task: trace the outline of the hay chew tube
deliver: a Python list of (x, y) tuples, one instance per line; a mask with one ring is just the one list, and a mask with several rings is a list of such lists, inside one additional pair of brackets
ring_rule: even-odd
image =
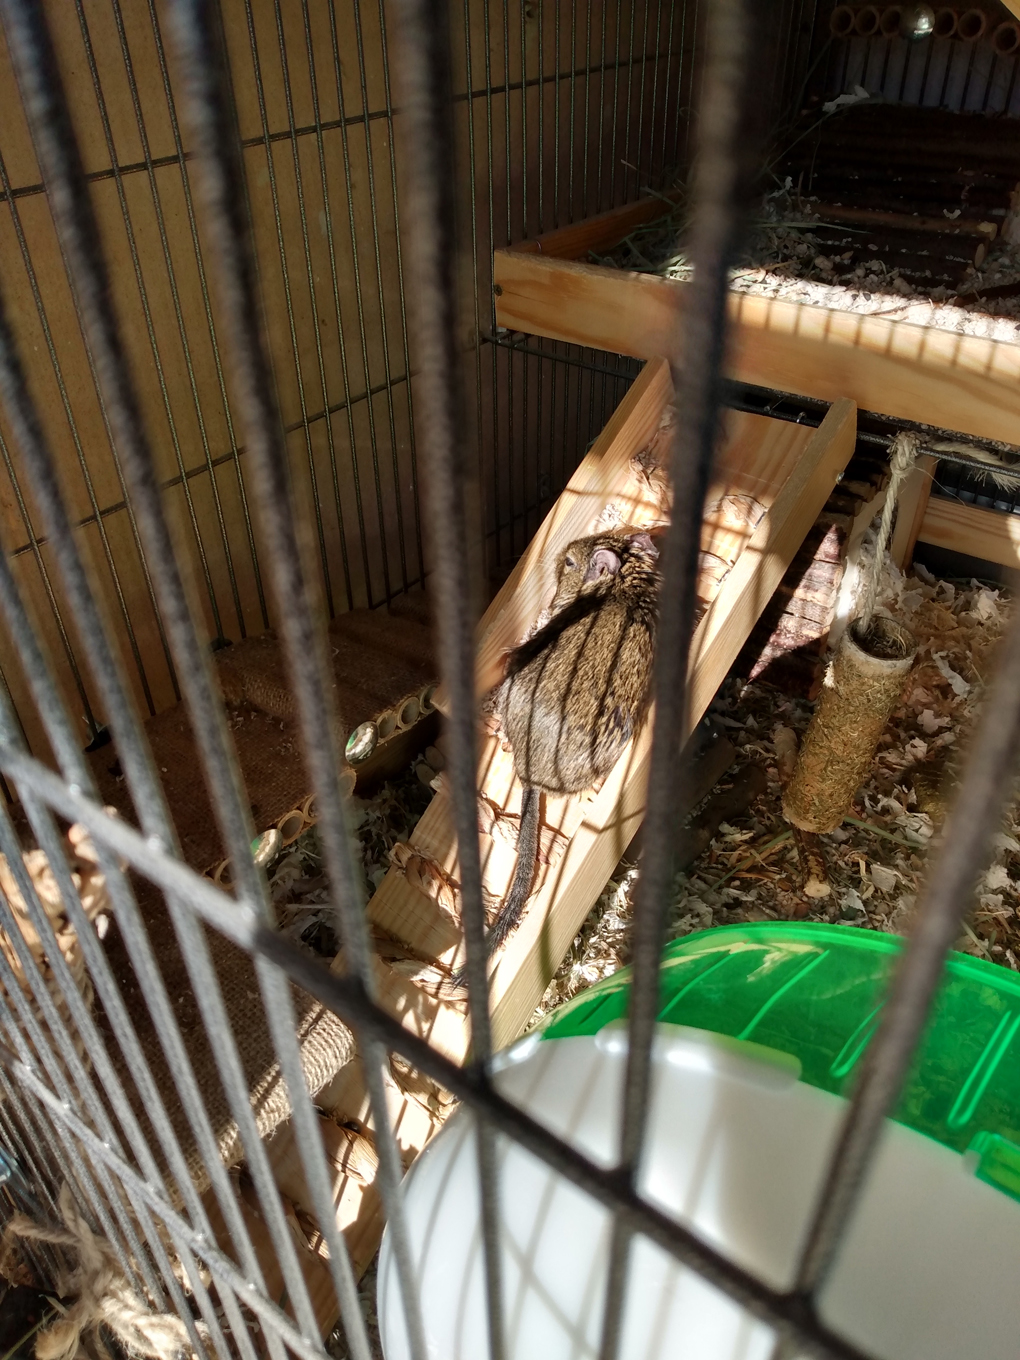
[(891, 477), (881, 520), (872, 568), (863, 592), (858, 616), (843, 636), (823, 684), (819, 702), (804, 739), (794, 774), (783, 793), (783, 814), (794, 828), (811, 833), (827, 833), (837, 828), (851, 806), (856, 791), (868, 774), (874, 753), (915, 658), (917, 645), (909, 631), (892, 619), (874, 615), (878, 586), (892, 527), (893, 512), (898, 492), (916, 456), (919, 441), (913, 435), (899, 434), (891, 449)]
[(803, 742), (795, 774), (784, 792), (783, 814), (793, 826), (809, 832), (827, 833), (839, 826), (852, 803), (855, 793), (868, 774), (877, 745), (900, 694), (916, 653), (916, 643), (907, 630), (891, 619), (877, 617), (865, 634), (856, 621), (845, 633), (823, 685), (818, 705)]

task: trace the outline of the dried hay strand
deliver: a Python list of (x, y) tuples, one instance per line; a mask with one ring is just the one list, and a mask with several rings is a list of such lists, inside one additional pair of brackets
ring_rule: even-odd
[(5, 1227), (3, 1241), (6, 1251), (15, 1250), (17, 1241), (38, 1242), (60, 1248), (60, 1257), (72, 1259), (51, 1284), (56, 1295), (65, 1302), (62, 1314), (37, 1334), (35, 1349), (37, 1360), (72, 1360), (86, 1353), (82, 1346), (83, 1336), (95, 1341), (99, 1354), (107, 1354), (99, 1330), (105, 1326), (131, 1355), (148, 1357), (152, 1360), (168, 1360), (193, 1351), (184, 1322), (174, 1315), (154, 1313), (134, 1290), (109, 1243), (94, 1233), (79, 1212), (68, 1185), (63, 1183), (58, 1202), (64, 1228), (39, 1225), (22, 1213), (15, 1215)]

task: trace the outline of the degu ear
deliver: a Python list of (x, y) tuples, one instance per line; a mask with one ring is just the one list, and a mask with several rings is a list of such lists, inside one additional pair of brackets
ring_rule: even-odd
[(629, 543), (631, 548), (648, 555), (655, 559), (659, 557), (659, 550), (652, 537), (649, 533), (645, 532), (630, 536)]
[(585, 583), (595, 582), (605, 576), (618, 574), (620, 566), (620, 557), (616, 552), (607, 547), (600, 547), (594, 552), (584, 578)]

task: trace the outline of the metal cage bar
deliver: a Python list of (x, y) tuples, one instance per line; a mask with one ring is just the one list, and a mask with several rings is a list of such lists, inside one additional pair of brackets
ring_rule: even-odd
[[(1020, 726), (1020, 614), (1014, 618), (947, 830), (832, 1158), (795, 1289), (778, 1293), (735, 1265), (638, 1195), (663, 922), (683, 774), (677, 771), (701, 511), (716, 441), (727, 271), (739, 227), (750, 0), (713, 0), (700, 87), (700, 166), (693, 197), (695, 278), (687, 328), (669, 359), (687, 418), (672, 458), (677, 507), (667, 536), (646, 853), (637, 916), (620, 1167), (599, 1168), (501, 1096), (489, 1080), (491, 1045), (475, 803), (473, 588), (486, 538), (514, 546), (538, 505), (514, 483), (514, 466), (535, 453), (545, 410), (578, 450), (630, 374), (630, 368), (496, 334), (478, 337), (470, 356), (477, 383), (489, 374), (480, 346), (492, 347), (492, 413), (521, 393), (521, 413), (507, 432), (506, 499), (484, 523), (472, 484), (489, 466), (467, 448), (455, 256), (454, 140), (447, 7), (436, 0), (400, 0), (390, 38), (402, 77), (396, 105), (386, 78), (386, 120), (400, 112), (408, 173), (401, 209), (418, 302), (412, 345), (405, 325), (403, 272), (398, 287), (409, 414), (419, 421), (410, 467), (421, 457), (429, 561), (437, 592), (440, 662), (452, 709), (450, 755), (464, 910), (473, 1059), (458, 1068), (377, 1005), (365, 916), (340, 793), (314, 577), (303, 559), (282, 419), (262, 333), (244, 178), (216, 17), (205, 0), (167, 0), (168, 35), (182, 74), (179, 102), (190, 134), (200, 209), (190, 225), (201, 219), (214, 283), (204, 311), (245, 441), (243, 482), (260, 522), (265, 575), (295, 681), (301, 730), (349, 967), (338, 977), (275, 931), (265, 883), (247, 851), (253, 831), (210, 668), (199, 608), (191, 601), (163, 512), (160, 479), (111, 303), (103, 249), (44, 14), (29, 0), (0, 0), (0, 10), (139, 547), (158, 607), (167, 655), (200, 738), (204, 775), (238, 881), (232, 898), (184, 864), (125, 675), (88, 577), (49, 442), (22, 366), (9, 314), (0, 307), (0, 397), (82, 644), (139, 815), (139, 831), (103, 809), (7, 557), (0, 558), (0, 605), (61, 773), (30, 754), (4, 686), (0, 686), (0, 762), (53, 869), (112, 1031), (145, 1102), (166, 1169), (139, 1123), (100, 1029), (82, 998), (22, 859), (13, 819), (0, 807), (0, 843), (67, 1003), (64, 1017), (17, 928), (10, 932), (35, 1008), (0, 950), (0, 1128), (38, 1175), (33, 1139), (44, 1145), (139, 1287), (184, 1318), (196, 1353), (255, 1357), (244, 1314), (258, 1318), (272, 1359), (322, 1356), (313, 1308), (253, 1114), (205, 931), (208, 926), (251, 956), (291, 1107), (303, 1167), (328, 1248), (332, 1281), (353, 1355), (369, 1356), (349, 1257), (333, 1217), (327, 1170), (295, 1038), (291, 982), (340, 1015), (359, 1038), (378, 1140), (381, 1179), (413, 1354), (427, 1354), (400, 1195), (400, 1161), (381, 1078), (387, 1051), (400, 1054), (476, 1112), (491, 1356), (505, 1355), (495, 1150), (497, 1134), (514, 1140), (614, 1213), (615, 1232), (606, 1293), (602, 1357), (617, 1354), (630, 1238), (642, 1233), (810, 1356), (865, 1360), (818, 1320), (814, 1304), (905, 1073), (1013, 777)], [(617, 194), (616, 126), (624, 98), (621, 194), (640, 177), (646, 136), (653, 150), (663, 6), (647, 1), (640, 21), (630, 7), (628, 61), (592, 65), (593, 25), (570, 8), (568, 69), (561, 71), (560, 8), (556, 10), (554, 75), (530, 76), (522, 8), (519, 80), (512, 79), (509, 9), (502, 9), (507, 233), (514, 231), (511, 94), (542, 148), (545, 86), (569, 87), (568, 174), (560, 176), (558, 106), (552, 208), (521, 167), (522, 227), (603, 194), (602, 161), (590, 176), (592, 73), (613, 83), (609, 199)], [(295, 1313), (292, 1319), (267, 1292), (122, 858), (164, 894)], [(239, 1260), (220, 1249), (109, 963), (92, 932), (62, 854), (57, 817), (81, 823), (94, 837), (127, 950), (144, 992)], [(345, 173), (349, 176), (347, 121), (371, 125), (363, 55), (359, 55), (363, 115), (346, 119), (335, 24), (331, 29)], [(690, 90), (694, 77), (683, 40), (676, 55), (669, 10), (664, 87)], [(382, 361), (394, 478), (400, 480), (389, 344)], [(489, 11), (485, 13), (486, 151), (493, 152)], [(308, 294), (318, 308), (303, 190), (298, 188)], [(171, 1246), (183, 1265), (207, 1341), (172, 1269)], [(275, 141), (259, 84), (261, 138), (271, 171)], [(324, 352), (315, 335), (324, 419), (332, 412)], [(471, 262), (475, 320), (485, 273), (476, 247)], [(470, 178), (470, 221), (476, 242), (483, 198)], [(42, 1173), (38, 1190), (47, 1216), (58, 1213), (53, 1187)], [(290, 283), (283, 279), (295, 364), (300, 363)], [(314, 130), (326, 196), (323, 122), (316, 100)], [(311, 461), (310, 409), (300, 382), (301, 429)], [(414, 568), (398, 515), (401, 583)], [(297, 133), (288, 75), (288, 139), (298, 167)], [(330, 439), (330, 478), (341, 523), (338, 459)], [(380, 313), (385, 307), (377, 222), (373, 226)], [(489, 178), (487, 233), (494, 244), (497, 198)], [(331, 583), (320, 518), (317, 545), (327, 594)], [(330, 284), (341, 334), (339, 280), (333, 256)], [(423, 567), (414, 470), (414, 548)], [(253, 10), (245, 0), (249, 45), (258, 60)], [(309, 68), (315, 70), (306, 4), (302, 10)], [(286, 63), (281, 6), (275, 5), (276, 37)], [(528, 89), (538, 90), (538, 119), (527, 114)], [(154, 195), (154, 160), (146, 143), (144, 166)], [(231, 460), (240, 479), (240, 450), (231, 431)], [(150, 307), (144, 306), (155, 362), (158, 358)], [(396, 199), (396, 155), (390, 147), (390, 187)], [(373, 392), (363, 332), (366, 400)], [(224, 1323), (200, 1267), (211, 1272)], [(74, 1033), (83, 1038), (91, 1070), (76, 1051)], [(795, 78), (793, 59), (776, 88)]]

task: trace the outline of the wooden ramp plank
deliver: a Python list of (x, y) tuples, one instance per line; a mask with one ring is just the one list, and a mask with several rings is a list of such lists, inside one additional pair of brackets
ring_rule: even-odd
[[(819, 430), (732, 411), (710, 493), (702, 546), (726, 555), (721, 582), (708, 564), (702, 571), (702, 597), (710, 605), (696, 632), (691, 660), (692, 727), (699, 719), (854, 450), (856, 415), (852, 401), (837, 402)], [(561, 838), (562, 854), (545, 867), (522, 924), (499, 957), (492, 977), (493, 1036), (499, 1046), (513, 1039), (526, 1022), (566, 947), (636, 831), (643, 815), (651, 728), (649, 723), (599, 790), (547, 801), (545, 821)], [(671, 396), (668, 368), (661, 360), (649, 363), (606, 431), (577, 471), (516, 570), (491, 605), (480, 625), (478, 684), (482, 693), (499, 678), (503, 653), (515, 644), (551, 596), (556, 554), (572, 539), (591, 530), (610, 504), (623, 523), (647, 524), (668, 514), (668, 497), (654, 467), (635, 457), (650, 448), (666, 455), (660, 428)], [(460, 926), (393, 868), (369, 904), (371, 921), (424, 958), (455, 963), (461, 948)], [(382, 988), (401, 1021), (454, 1057), (465, 1057), (467, 1039), (463, 1010), (437, 1001), (391, 973)], [(444, 783), (410, 839), (411, 847), (456, 881), (458, 867), (450, 804)], [(482, 794), (501, 814), (518, 814), (521, 798), (510, 755), (492, 735), (483, 738), (478, 781)], [(513, 847), (496, 836), (481, 834), (484, 887), (498, 900), (505, 892), (513, 867)], [(718, 508), (733, 503), (739, 497), (757, 509), (741, 532)]]
[[(862, 409), (1009, 443), (1015, 442), (1020, 424), (1020, 345), (920, 326), (879, 316), (867, 316), (732, 292), (728, 302), (731, 330), (726, 373), (736, 380), (830, 401), (848, 396)], [(682, 315), (686, 283), (509, 248), (494, 252), (497, 324), (503, 327), (646, 359), (672, 351)]]
[[(689, 677), (691, 692), (688, 732), (696, 725), (855, 449), (856, 407), (845, 399), (835, 403), (819, 430), (731, 412), (706, 508), (700, 593), (705, 607), (693, 641)], [(665, 460), (670, 430), (663, 420), (673, 398), (668, 366), (658, 359), (649, 363), (573, 478), (479, 626), (478, 688), (483, 693), (498, 679), (505, 650), (514, 645), (552, 595), (555, 556), (567, 542), (591, 530), (610, 507), (621, 523), (652, 524), (668, 513), (669, 495), (658, 463)], [(562, 836), (562, 853), (543, 869), (521, 925), (501, 953), (492, 972), (493, 1042), (502, 1048), (523, 1030), (566, 948), (640, 825), (644, 813), (652, 728), (649, 720), (600, 789), (570, 798), (547, 799), (546, 820)], [(455, 919), (394, 866), (368, 905), (371, 922), (425, 959), (452, 963), (461, 956), (461, 931)], [(441, 1000), (377, 957), (378, 1001), (407, 1028), (458, 1063), (467, 1059), (470, 1038), (464, 1003)], [(337, 1208), (358, 1269), (368, 1262), (382, 1231), (372, 1182), (338, 1178)], [(453, 881), (459, 871), (448, 791), (444, 782), (410, 838), (409, 848)], [(449, 1105), (432, 1110), (394, 1082), (389, 1105), (402, 1155), (408, 1165), (441, 1123)], [(481, 742), (478, 786), (495, 811), (512, 814), (521, 804), (511, 755), (489, 734)], [(363, 1078), (353, 1063), (323, 1096), (333, 1115), (371, 1129)], [(493, 831), (480, 835), (484, 884), (496, 897), (504, 893), (513, 869), (513, 847)], [(300, 1207), (306, 1200), (300, 1169), (284, 1133), (273, 1156), (281, 1189)], [(324, 1138), (342, 1144), (349, 1134), (324, 1120)], [(730, 512), (738, 502), (754, 510), (743, 523)], [(333, 1160), (341, 1171), (346, 1167), (342, 1150)]]

